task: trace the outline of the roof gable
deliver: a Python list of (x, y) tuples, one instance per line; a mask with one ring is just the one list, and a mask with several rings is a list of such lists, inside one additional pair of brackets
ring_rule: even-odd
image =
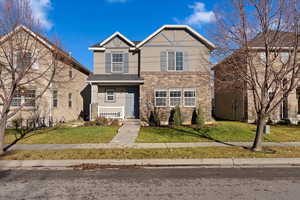
[(112, 40), (116, 38), (117, 37), (118, 37), (132, 47), (136, 46), (135, 45), (135, 44), (119, 32), (115, 32), (115, 33), (103, 41), (99, 44), (98, 43), (97, 47), (102, 47), (108, 43)]
[(139, 48), (143, 47), (143, 46), (160, 33), (164, 30), (167, 29), (183, 29), (187, 31), (196, 38), (200, 40), (202, 42), (210, 49), (214, 49), (215, 47), (215, 45), (208, 40), (193, 29), (189, 26), (185, 25), (165, 25), (163, 26), (153, 33), (148, 37), (137, 45), (136, 47)]
[(23, 25), (21, 25), (19, 26), (9, 33), (0, 37), (0, 42), (5, 42), (8, 38), (13, 36), (13, 35), (19, 31), (24, 31), (31, 36), (43, 44), (43, 45), (51, 50), (57, 50), (61, 56), (65, 59), (70, 61), (73, 65), (72, 66), (83, 73), (87, 75), (91, 74), (89, 73), (91, 72), (87, 69), (75, 59), (63, 50), (56, 45), (54, 44), (45, 37), (40, 34), (35, 32)]

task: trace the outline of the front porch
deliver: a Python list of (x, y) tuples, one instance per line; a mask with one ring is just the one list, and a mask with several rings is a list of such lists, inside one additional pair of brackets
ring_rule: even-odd
[(98, 117), (103, 117), (111, 119), (139, 119), (139, 94), (140, 86), (143, 82), (143, 80), (136, 76), (128, 75), (126, 76), (122, 75), (118, 76), (114, 75), (107, 75), (104, 77), (96, 76), (102, 80), (98, 80), (90, 81), (91, 87), (92, 88), (91, 93), (90, 118), (90, 120), (94, 120)]

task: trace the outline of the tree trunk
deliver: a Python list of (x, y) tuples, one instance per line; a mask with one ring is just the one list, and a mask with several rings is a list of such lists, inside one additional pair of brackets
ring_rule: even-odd
[(0, 155), (4, 154), (4, 140), (5, 134), (6, 124), (6, 120), (2, 119), (0, 122)]
[(266, 125), (265, 119), (266, 118), (262, 116), (258, 116), (256, 132), (256, 135), (255, 140), (253, 144), (252, 149), (254, 151), (262, 151), (263, 134), (265, 125)]

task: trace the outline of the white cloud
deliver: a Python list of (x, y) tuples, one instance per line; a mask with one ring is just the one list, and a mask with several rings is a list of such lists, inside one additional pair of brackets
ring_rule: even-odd
[[(51, 4), (51, 0), (29, 0), (32, 10), (32, 14), (34, 18), (38, 21), (41, 27), (47, 30), (50, 30), (53, 26), (52, 22), (48, 19), (48, 11), (53, 8), (52, 7)], [(0, 1), (0, 3), (3, 3), (5, 1), (1, 0)]]
[(52, 22), (48, 19), (48, 11), (52, 8), (51, 5), (51, 0), (30, 0), (31, 5), (32, 9), (33, 15), (38, 22), (39, 22), (42, 27), (48, 30), (52, 28), (53, 26)]
[(205, 4), (201, 2), (196, 2), (195, 4), (187, 6), (192, 9), (193, 9), (193, 13), (184, 20), (184, 23), (188, 24), (192, 26), (197, 26), (199, 27), (204, 24), (208, 24), (213, 22), (216, 20), (215, 15), (213, 11), (207, 11), (205, 7)]
[(124, 3), (128, 1), (129, 0), (105, 0), (106, 2), (113, 3)]

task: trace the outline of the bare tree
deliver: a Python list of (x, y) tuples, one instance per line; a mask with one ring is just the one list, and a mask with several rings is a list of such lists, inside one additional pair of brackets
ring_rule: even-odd
[(298, 76), (300, 68), (298, 52), (299, 44), (299, 22), (300, 17), (299, 6), (299, 0), (231, 0), (229, 4), (226, 0), (228, 9), (220, 9), (216, 12), (217, 24), (215, 39), (218, 47), (216, 52), (220, 59), (227, 57), (222, 63), (220, 67), (225, 66), (223, 72), (223, 80), (216, 80), (228, 83), (223, 85), (231, 85), (230, 89), (246, 89), (249, 100), (255, 111), (257, 127), (255, 140), (253, 144), (252, 150), (257, 151), (262, 151), (263, 132), (266, 122), (271, 114), (276, 111), (279, 107), (289, 95), (293, 91), (298, 87)]
[[(59, 62), (61, 58), (59, 49), (49, 45), (43, 37), (39, 33), (41, 30), (38, 21), (33, 17), (29, 0), (5, 0), (1, 3), (0, 14), (0, 41), (0, 125), (0, 154), (3, 153), (5, 131), (8, 120), (12, 119), (16, 114), (26, 107), (38, 108), (38, 101), (50, 87), (54, 80), (56, 75), (61, 69)], [(34, 91), (30, 88), (36, 88)]]

